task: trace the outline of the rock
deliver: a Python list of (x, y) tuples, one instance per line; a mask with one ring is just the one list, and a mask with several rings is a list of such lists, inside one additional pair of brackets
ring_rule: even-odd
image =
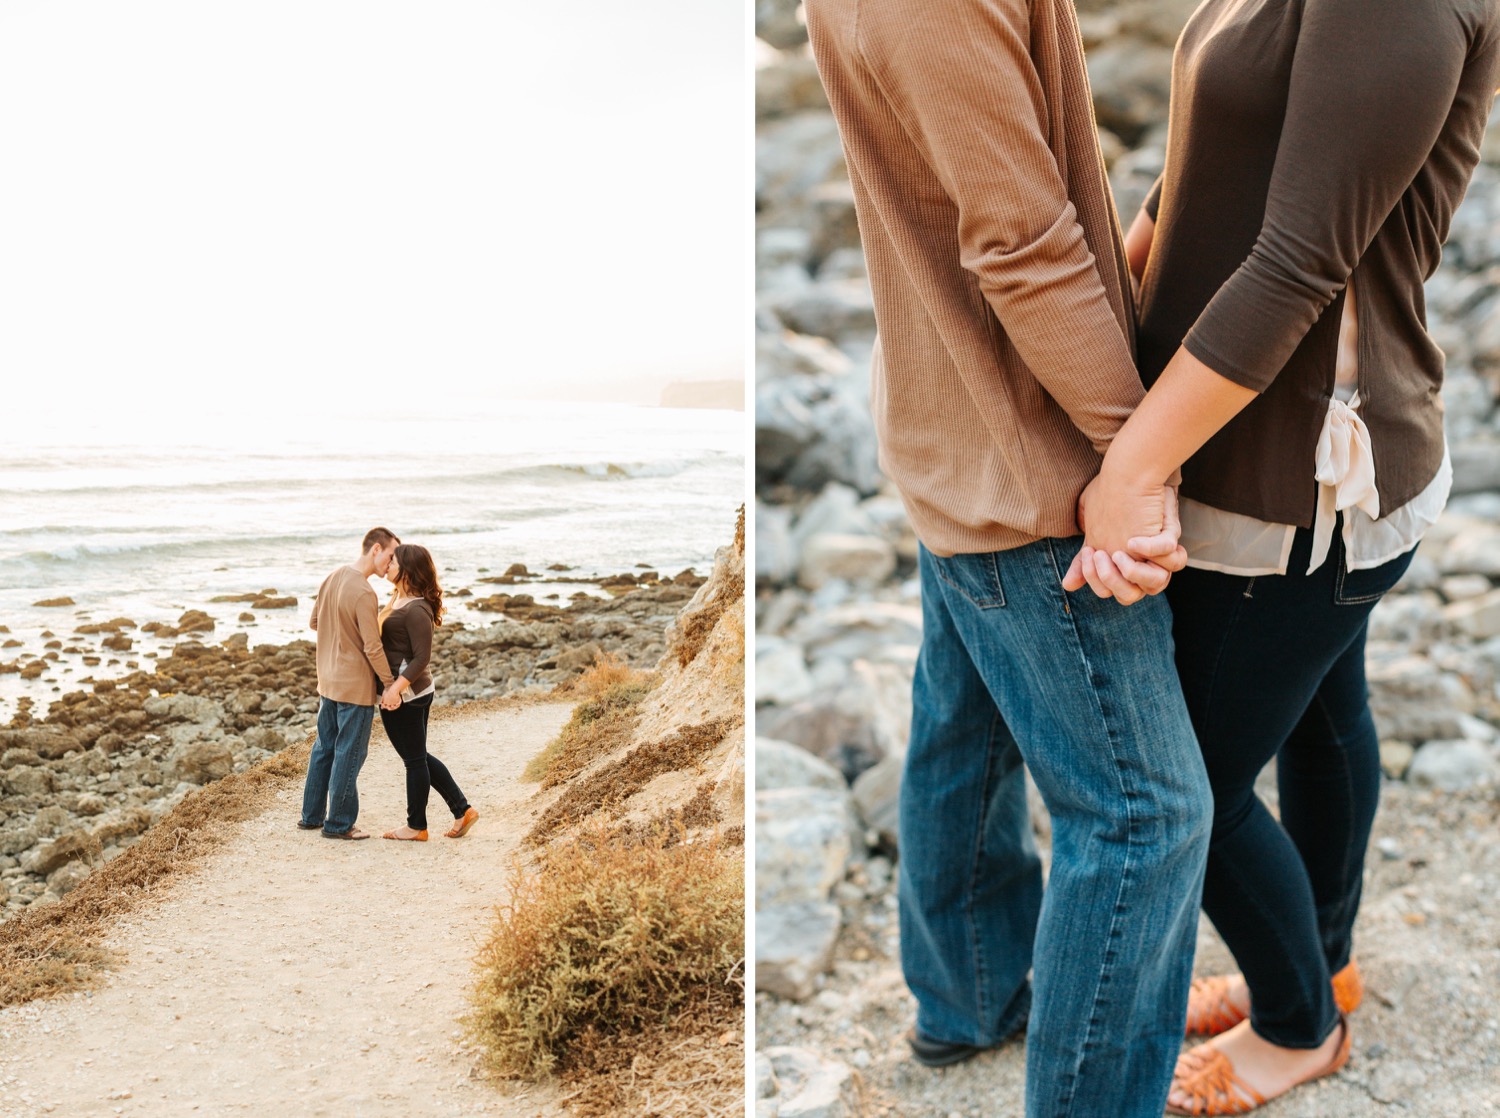
[(101, 641), (101, 647), (113, 651), (130, 651), (134, 645), (131, 638), (122, 634), (117, 634), (106, 638)]
[[(258, 597), (251, 602), (251, 609), (270, 610), (292, 608), (298, 604), (298, 599), (293, 596)], [(181, 622), (178, 628), (182, 628)]]
[(798, 514), (793, 532), (793, 541), (800, 550), (815, 535), (830, 533), (864, 536), (880, 536), (875, 523), (862, 507), (862, 494), (851, 486), (831, 481)]
[(1406, 774), (1411, 764), (1416, 751), (1409, 743), (1393, 740), (1379, 742), (1379, 749), (1381, 769), (1390, 779), (1402, 779)]
[(756, 989), (794, 1000), (804, 1000), (816, 990), (817, 978), (831, 967), (841, 923), (840, 910), (836, 904), (824, 901), (762, 907), (756, 910)]
[(799, 16), (800, 0), (755, 0), (755, 34), (757, 38), (781, 51), (806, 43), (808, 37), (805, 24)]
[(89, 875), (91, 869), (84, 861), (73, 861), (62, 866), (47, 876), (47, 889), (59, 897), (67, 895)]
[(760, 704), (772, 704), (790, 705), (810, 697), (815, 689), (812, 677), (807, 668), (801, 648), (794, 643), (781, 641), (773, 637), (764, 637), (756, 642), (755, 703)]
[(848, 785), (839, 771), (824, 761), (792, 743), (764, 737), (757, 737), (755, 743), (756, 791), (776, 789), (819, 788), (840, 794), (848, 792)]
[(1460, 791), (1477, 786), (1490, 784), (1500, 778), (1500, 763), (1490, 748), (1478, 742), (1465, 739), (1430, 741), (1417, 751), (1407, 771), (1407, 779), (1414, 784), (1430, 786), (1445, 791)]
[(81, 816), (97, 816), (104, 812), (108, 805), (104, 797), (94, 792), (85, 792), (78, 796), (74, 806), (75, 813)]
[(0, 751), (15, 748), (33, 751), (40, 760), (55, 760), (84, 747), (75, 734), (61, 727), (43, 726), (12, 730), (0, 730)]
[(45, 599), (32, 603), (34, 608), (56, 608), (67, 607), (76, 605), (76, 602), (70, 597), (56, 597), (54, 598)]
[(243, 612), (238, 615), (238, 621), (245, 623), (252, 622), (256, 620), (255, 614), (248, 612)]
[(848, 792), (836, 792), (821, 788), (769, 789), (756, 792), (755, 831), (755, 883), (757, 907), (826, 900), (833, 886), (842, 879), (853, 849), (852, 835), (858, 832)]
[(1088, 56), (1087, 65), (1098, 123), (1114, 132), (1128, 144), (1138, 141), (1150, 126), (1166, 119), (1171, 80), (1173, 51), (1171, 46), (1127, 40), (1118, 40), (1101, 45)]
[(1452, 495), (1459, 495), (1500, 489), (1500, 440), (1489, 438), (1469, 440), (1449, 448), (1453, 469)]
[(54, 785), (53, 773), (48, 768), (17, 765), (0, 774), (0, 787), (6, 794), (16, 796), (44, 796), (52, 792)]
[(87, 830), (75, 829), (39, 845), (21, 858), (21, 867), (29, 873), (46, 876), (70, 861), (91, 859), (98, 856), (101, 850), (100, 844)]
[(757, 381), (755, 412), (756, 477), (762, 487), (780, 482), (805, 490), (818, 490), (831, 481), (841, 481), (868, 495), (878, 491), (883, 482), (876, 458), (876, 440), (866, 398), (867, 386), (855, 383), (853, 375), (839, 378), (785, 378)]
[(797, 553), (792, 541), (790, 509), (757, 501), (755, 512), (756, 542), (754, 559), (756, 581), (782, 585), (795, 576), (797, 564)]
[(207, 632), (212, 631), (215, 627), (214, 619), (204, 612), (199, 610), (189, 610), (184, 613), (175, 626), (179, 633)]
[[(1457, 632), (1472, 639), (1483, 640), (1500, 635), (1500, 590), (1488, 590), (1478, 596), (1452, 602), (1444, 611), (1444, 615)], [(1488, 585), (1488, 580), (1475, 576), (1456, 576), (1445, 580), (1445, 584), (1453, 582), (1458, 578), (1476, 579)]]
[(757, 119), (769, 120), (806, 110), (828, 110), (828, 103), (814, 61), (810, 56), (782, 55), (775, 62), (757, 68), (755, 78), (755, 105)]
[(1422, 656), (1405, 656), (1386, 663), (1372, 663), (1368, 673), (1371, 706), (1380, 736), (1414, 742), (1458, 737), (1461, 733), (1457, 715), (1474, 712), (1474, 697), (1462, 680), (1455, 677), (1445, 677), (1431, 661)]
[(757, 209), (762, 221), (769, 225), (779, 224), (806, 227), (806, 198), (812, 188), (843, 173), (844, 159), (836, 123), (829, 112), (811, 109), (766, 122), (757, 128), (754, 172)]
[(175, 771), (179, 779), (201, 785), (229, 774), (234, 768), (234, 759), (231, 751), (222, 742), (196, 741), (181, 747), (175, 759)]
[(1444, 598), (1451, 603), (1477, 598), (1488, 593), (1492, 587), (1490, 580), (1481, 575), (1469, 574), (1461, 574), (1441, 578), (1438, 587)]
[(808, 1049), (778, 1046), (765, 1049), (762, 1055), (770, 1062), (778, 1088), (776, 1118), (858, 1118), (862, 1113), (854, 1071), (842, 1062), (824, 1057)]
[(918, 647), (921, 641), (922, 617), (920, 606), (889, 602), (860, 601), (809, 614), (793, 627), (791, 636), (802, 644), (810, 656), (818, 659), (829, 657), (850, 661), (861, 658), (872, 658), (896, 646)]
[(868, 285), (850, 280), (818, 283), (770, 297), (765, 305), (785, 327), (794, 332), (828, 338), (837, 344), (852, 341), (868, 344), (874, 337), (876, 325), (873, 297)]
[(604, 650), (598, 643), (589, 643), (580, 647), (567, 650), (559, 654), (556, 659), (556, 666), (558, 670), (576, 673), (584, 671), (594, 663), (596, 659)]
[(138, 806), (119, 810), (102, 816), (91, 831), (93, 837), (100, 845), (105, 847), (118, 843), (121, 839), (136, 836), (148, 829), (153, 820), (151, 811), (147, 808)]
[(1450, 542), (1442, 557), (1441, 570), (1448, 574), (1466, 573), (1483, 575), (1489, 578), (1500, 578), (1500, 530), (1485, 527), (1463, 531)]
[(859, 817), (864, 827), (877, 833), (881, 847), (890, 851), (898, 850), (899, 797), (905, 758), (904, 753), (889, 755), (859, 776), (854, 783), (852, 792)]
[(263, 750), (269, 753), (279, 752), (286, 747), (287, 742), (285, 737), (277, 731), (268, 727), (258, 726), (246, 730), (241, 737), (247, 747)]
[(887, 579), (895, 571), (895, 551), (890, 543), (878, 536), (863, 536), (838, 533), (818, 533), (808, 539), (803, 548), (799, 568), (799, 583), (808, 589), (815, 590), (836, 579), (863, 586), (875, 586)]

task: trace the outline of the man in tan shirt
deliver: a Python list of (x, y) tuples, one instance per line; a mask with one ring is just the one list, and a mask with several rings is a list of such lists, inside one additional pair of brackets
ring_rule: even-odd
[[(1145, 597), (1112, 577), (1130, 570), (1152, 592), (1184, 558), (1175, 552), (1146, 574), (1123, 552), (1142, 536), (1177, 544), (1165, 489), (1144, 496), (1110, 524), (1127, 528), (1119, 539), (1090, 536), (1106, 560), (1088, 581), (1121, 601), (1063, 589), (1063, 574), (1080, 550), (1077, 499), (1144, 391), (1134, 363), (1131, 290), (1097, 136), (1072, 0), (804, 0), (812, 47), (844, 144), (879, 325), (871, 388), (882, 466), (899, 488), (919, 538), (925, 637), (914, 684), (914, 716), (900, 800), (900, 887), (902, 967), (919, 1006), (910, 1046), (923, 1064), (949, 1065), (1026, 1028), (1028, 1118), (1160, 1116), (1182, 1036), (1211, 810), (1206, 778), (1174, 667), (1170, 612), (1162, 597)], [(1024, 769), (1030, 768), (1053, 817), (1053, 861), (1045, 895), (1026, 804)]]
[(317, 634), (317, 671), (320, 700), (316, 742), (309, 759), (299, 828), (320, 829), (326, 838), (363, 839), (371, 836), (354, 825), (358, 814), (357, 778), (366, 757), (378, 694), (394, 680), (380, 638), (377, 597), (368, 580), (371, 575), (385, 575), (399, 540), (386, 528), (376, 527), (365, 535), (359, 560), (332, 573), (321, 584), (309, 622)]

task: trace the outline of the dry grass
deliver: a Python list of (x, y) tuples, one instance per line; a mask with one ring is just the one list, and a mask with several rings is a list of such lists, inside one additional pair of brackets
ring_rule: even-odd
[(581, 1114), (739, 1114), (743, 1109), (744, 898), (742, 857), (725, 849), (718, 839), (674, 844), (666, 840), (624, 842), (602, 823), (548, 850), (530, 873), (516, 863), (508, 898), (478, 959), (480, 978), (466, 1026), (483, 1047), (487, 1064), (502, 1075), (534, 1078), (558, 1072), (573, 1090), (570, 1103)]
[(612, 682), (596, 681), (584, 693), (590, 696), (576, 706), (569, 721), (548, 745), (528, 763), (522, 775), (523, 780), (540, 781), (543, 789), (550, 788), (575, 776), (595, 760), (620, 749), (629, 743), (639, 717), (639, 705), (655, 684), (655, 678), (651, 673), (632, 672)]
[(282, 788), (303, 778), (311, 745), (311, 738), (260, 762), (243, 773), (229, 775), (191, 793), (123, 853), (98, 868), (58, 903), (25, 911), (0, 926), (0, 1008), (96, 985), (102, 973), (119, 960), (103, 946), (110, 923), (156, 897), (166, 884), (192, 870), (197, 860), (223, 843), (232, 832), (228, 825), (257, 816)]
[(531, 845), (543, 844), (559, 829), (582, 822), (599, 810), (617, 807), (658, 775), (688, 768), (706, 757), (739, 721), (730, 719), (713, 719), (681, 728), (665, 738), (638, 746), (625, 756), (604, 765), (572, 785), (548, 807), (524, 840)]
[[(685, 618), (671, 650), (681, 667), (685, 667), (693, 661), (702, 650), (713, 630), (727, 609), (736, 601), (744, 602), (745, 586), (742, 566), (737, 575), (726, 578), (724, 582), (700, 609)], [(734, 544), (742, 556), (744, 550), (745, 508), (742, 504), (739, 508)], [(743, 640), (743, 622), (739, 628)]]

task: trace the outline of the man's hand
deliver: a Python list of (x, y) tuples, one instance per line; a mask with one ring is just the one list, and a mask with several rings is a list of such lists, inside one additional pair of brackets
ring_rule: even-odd
[(1187, 555), (1179, 543), (1180, 529), (1175, 488), (1164, 486), (1130, 485), (1109, 474), (1106, 468), (1084, 491), (1079, 501), (1079, 522), (1085, 533), (1085, 543), (1063, 579), (1064, 590), (1075, 591), (1087, 584), (1100, 598), (1114, 598), (1125, 606), (1165, 590), (1171, 574), (1185, 567)]
[(400, 691), (397, 684), (394, 682), (387, 687), (382, 696), (380, 704), (383, 710), (397, 710), (401, 705)]

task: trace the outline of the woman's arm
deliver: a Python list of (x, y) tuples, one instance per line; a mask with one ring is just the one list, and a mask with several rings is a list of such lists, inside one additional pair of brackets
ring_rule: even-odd
[(1368, 245), (1423, 165), (1448, 117), (1468, 46), (1456, 13), (1434, 0), (1391, 0), (1371, 6), (1370, 0), (1323, 0), (1305, 9), (1289, 85), (1288, 102), (1260, 235), (1246, 260), (1215, 294), (1142, 404), (1114, 439), (1100, 472), (1079, 501), (1087, 542), (1081, 565), (1096, 593), (1107, 589), (1130, 560), (1126, 512), (1153, 501), (1172, 473), (1271, 383), (1345, 282)]
[(1153, 240), (1155, 221), (1143, 206), (1137, 214), (1125, 238), (1124, 246), (1128, 267), (1137, 284), (1141, 283)]

